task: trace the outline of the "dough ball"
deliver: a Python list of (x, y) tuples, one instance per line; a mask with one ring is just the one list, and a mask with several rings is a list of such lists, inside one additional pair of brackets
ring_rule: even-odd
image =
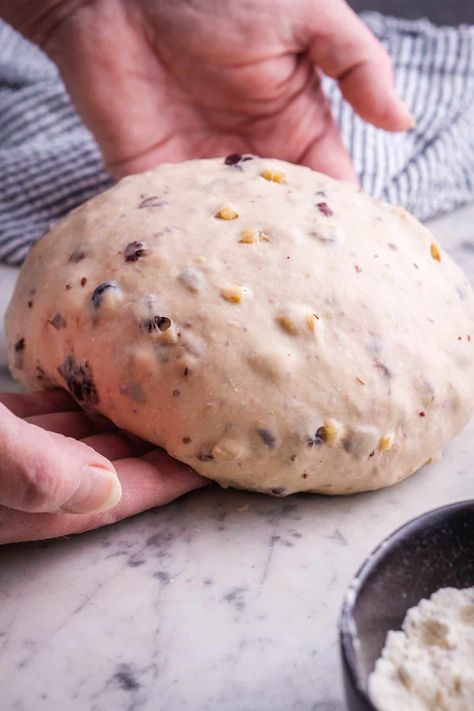
[(23, 268), (7, 317), (11, 368), (15, 377), (28, 388), (66, 387), (84, 408), (102, 413), (119, 426), (166, 449), (174, 457), (223, 485), (282, 495), (300, 491), (340, 494), (384, 487), (405, 478), (434, 457), (468, 420), (474, 401), (474, 298), (467, 280), (426, 229), (401, 208), (379, 202), (351, 186), (299, 166), (237, 154), (224, 159), (191, 161), (128, 177), (80, 207), (51, 229), (31, 252)]

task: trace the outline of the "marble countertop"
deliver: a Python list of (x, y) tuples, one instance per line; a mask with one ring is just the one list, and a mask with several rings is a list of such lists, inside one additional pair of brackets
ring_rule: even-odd
[[(212, 489), (196, 492), (166, 507), (95, 532), (44, 543), (6, 546), (0, 549), (0, 705), (3, 711), (38, 711), (56, 709), (71, 711), (268, 711), (343, 711), (345, 707), (338, 655), (337, 622), (342, 598), (349, 580), (371, 549), (386, 535), (407, 520), (436, 506), (473, 497), (474, 419), (447, 449), (443, 459), (395, 487), (372, 493), (336, 498), (300, 495), (279, 500), (255, 494)], [(474, 204), (431, 224), (434, 232), (474, 282)], [(14, 273), (0, 268), (0, 307), (13, 283)], [(12, 385), (3, 374), (0, 387)]]

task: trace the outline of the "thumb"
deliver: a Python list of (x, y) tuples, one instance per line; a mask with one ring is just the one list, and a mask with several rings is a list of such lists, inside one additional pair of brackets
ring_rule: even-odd
[(310, 42), (310, 58), (327, 75), (337, 80), (343, 96), (363, 119), (381, 128), (392, 131), (406, 130), (414, 126), (414, 120), (407, 107), (395, 91), (390, 58), (382, 45), (344, 1), (338, 0), (324, 5), (324, 12), (313, 11), (311, 19), (312, 38)]
[(0, 504), (8, 508), (31, 513), (51, 513), (61, 511), (73, 513), (96, 513), (113, 507), (121, 499), (121, 485), (113, 466), (109, 461), (82, 442), (44, 430), (16, 417), (0, 403)]

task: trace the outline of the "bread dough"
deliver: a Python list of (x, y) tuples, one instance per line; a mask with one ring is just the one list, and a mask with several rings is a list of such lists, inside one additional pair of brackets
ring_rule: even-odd
[(438, 590), (428, 599), (421, 600), (417, 606), (408, 610), (400, 631), (390, 631), (383, 650), (369, 678), (369, 689), (371, 701), (379, 711), (473, 711), (474, 704), (474, 587), (461, 589), (445, 587)]
[(439, 247), (429, 232), (401, 208), (379, 202), (353, 187), (300, 166), (248, 156), (230, 156), (225, 159), (189, 161), (127, 178), (77, 209), (49, 231), (32, 250), (22, 270), (7, 316), (11, 370), (27, 388), (67, 387), (81, 405), (106, 415), (119, 426), (165, 448), (171, 455), (225, 486), (258, 490), (279, 496), (298, 491), (340, 494), (384, 487), (407, 477), (436, 455), (467, 421), (474, 402), (474, 302), (472, 290), (462, 272)]

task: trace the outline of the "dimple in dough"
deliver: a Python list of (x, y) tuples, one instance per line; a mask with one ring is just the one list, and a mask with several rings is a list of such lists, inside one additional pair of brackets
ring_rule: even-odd
[(474, 399), (474, 300), (471, 288), (458, 266), (439, 248), (431, 234), (403, 209), (379, 202), (353, 187), (300, 166), (246, 155), (163, 166), (144, 174), (129, 177), (77, 209), (49, 231), (32, 250), (23, 268), (7, 315), (11, 370), (27, 388), (67, 387), (82, 406), (108, 416), (115, 424), (165, 448), (170, 454), (221, 485), (257, 490), (280, 496), (300, 491), (340, 494), (379, 488), (400, 481), (434, 458), (469, 419)]

